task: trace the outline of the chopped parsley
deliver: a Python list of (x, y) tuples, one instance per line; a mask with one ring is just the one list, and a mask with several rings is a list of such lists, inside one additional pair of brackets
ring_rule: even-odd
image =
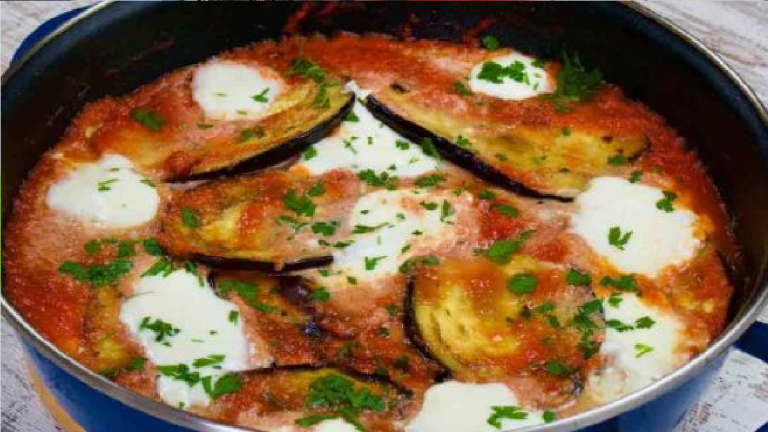
[(663, 198), (656, 202), (656, 208), (665, 212), (670, 213), (674, 211), (673, 202), (677, 199), (677, 195), (675, 192), (664, 190), (663, 192), (664, 198)]
[(544, 364), (543, 369), (549, 373), (556, 376), (564, 376), (572, 374), (575, 372), (574, 368), (559, 360), (554, 360), (548, 362)]
[(410, 147), (410, 142), (398, 139), (395, 142), (396, 147), (401, 150), (408, 150)]
[(315, 289), (310, 293), (308, 297), (311, 301), (318, 302), (324, 302), (329, 300), (331, 295), (325, 287), (320, 287)]
[(201, 368), (211, 366), (219, 365), (225, 360), (226, 356), (222, 354), (214, 354), (207, 357), (195, 359), (192, 364), (194, 368)]
[(299, 216), (313, 217), (316, 207), (316, 205), (306, 196), (301, 196), (297, 195), (294, 189), (289, 189), (283, 197), (283, 202), (284, 206), (295, 213)]
[(187, 207), (183, 207), (180, 212), (181, 218), (183, 225), (189, 228), (197, 228), (203, 225), (199, 215), (199, 211), (193, 208)]
[(639, 182), (642, 178), (643, 172), (638, 170), (631, 172), (629, 179), (630, 184), (631, 183), (635, 183)]
[(397, 186), (398, 178), (395, 176), (391, 176), (388, 172), (384, 171), (377, 175), (372, 169), (367, 169), (358, 173), (358, 178), (363, 181), (369, 185), (374, 187), (383, 186), (389, 189), (393, 189)]
[(622, 292), (639, 292), (637, 281), (634, 275), (630, 274), (631, 275), (622, 275), (617, 278), (613, 278), (609, 276), (604, 276), (600, 281), (600, 285), (607, 287), (611, 287), (616, 289)]
[(453, 86), (453, 90), (460, 95), (465, 96), (471, 96), (473, 93), (465, 84), (459, 81), (455, 81), (452, 86)]
[(563, 126), (561, 133), (562, 131), (562, 135), (567, 137), (571, 135), (571, 131), (570, 127), (566, 127), (568, 126), (564, 127)]
[(308, 190), (307, 194), (308, 196), (313, 197), (317, 197), (322, 196), (325, 192), (324, 182), (322, 181), (317, 181), (313, 187)]
[(607, 300), (609, 305), (614, 308), (618, 308), (623, 300), (620, 294), (615, 292), (609, 296), (608, 300)]
[(364, 234), (374, 232), (390, 224), (386, 222), (381, 223), (381, 224), (373, 226), (359, 225), (354, 225), (352, 233), (355, 234)]
[(311, 227), (313, 233), (317, 234), (321, 234), (325, 236), (332, 236), (335, 232), (338, 225), (338, 221), (333, 221), (329, 222), (320, 222), (314, 223)]
[(314, 146), (312, 146), (308, 148), (302, 153), (304, 160), (309, 160), (317, 156), (319, 154)]
[(565, 279), (567, 284), (577, 286), (587, 286), (591, 285), (592, 281), (591, 275), (588, 273), (583, 273), (577, 269), (571, 268), (566, 275)]
[(358, 419), (359, 414), (365, 411), (383, 412), (387, 406), (384, 399), (365, 388), (356, 389), (353, 381), (339, 374), (330, 374), (314, 380), (310, 385), (305, 405), (310, 409), (325, 409), (331, 411), (331, 414), (315, 415), (298, 419), (294, 422), (299, 425), (304, 427), (313, 425), (330, 418), (342, 418), (353, 425), (359, 430), (364, 430)]
[(588, 359), (594, 355), (599, 350), (599, 342), (593, 339), (594, 334), (601, 328), (592, 320), (591, 316), (596, 313), (602, 313), (603, 309), (601, 299), (596, 299), (585, 303), (579, 307), (578, 312), (574, 315), (570, 324), (580, 333), (580, 340), (577, 346), (581, 351), (584, 359)]
[(617, 226), (609, 228), (608, 238), (609, 244), (616, 247), (618, 249), (623, 251), (626, 245), (630, 239), (633, 232), (631, 231), (622, 232), (621, 228)]
[(521, 295), (533, 293), (537, 285), (538, 281), (536, 276), (532, 274), (518, 274), (510, 278), (507, 282), (507, 287), (510, 292), (517, 295)]
[(399, 272), (406, 274), (412, 274), (415, 269), (420, 265), (428, 265), (433, 266), (439, 264), (439, 259), (435, 256), (429, 255), (424, 257), (416, 258), (411, 258), (405, 261), (399, 268)]
[(617, 154), (615, 155), (609, 156), (607, 159), (607, 163), (610, 165), (616, 166), (620, 166), (625, 165), (628, 161), (627, 157), (621, 154)]
[(441, 158), (439, 153), (433, 142), (430, 138), (425, 137), (419, 143), (421, 147), (424, 154), (438, 160)]
[(265, 87), (259, 94), (252, 96), (252, 99), (256, 102), (263, 103), (267, 103), (269, 100), (267, 96), (269, 92), (269, 87)]
[(218, 283), (217, 287), (221, 295), (225, 297), (231, 292), (235, 292), (240, 297), (251, 307), (261, 312), (268, 313), (275, 311), (276, 307), (258, 301), (259, 289), (257, 285), (245, 281), (233, 279), (227, 279)]
[(287, 73), (290, 76), (299, 76), (311, 79), (318, 83), (325, 81), (325, 75), (323, 70), (320, 66), (313, 62), (303, 58), (296, 58), (293, 62)]
[(224, 394), (233, 393), (240, 390), (242, 385), (239, 376), (234, 374), (226, 374), (217, 379), (214, 384), (213, 379), (215, 378), (210, 376), (203, 377), (201, 381), (205, 391), (212, 399), (216, 399), (224, 395)]
[(445, 181), (445, 176), (438, 174), (430, 174), (432, 175), (424, 176), (419, 178), (415, 181), (415, 185), (419, 187), (424, 187), (437, 186)]
[(344, 118), (344, 121), (351, 122), (359, 122), (360, 120), (358, 116), (353, 112), (355, 111), (349, 111)]
[(629, 331), (635, 328), (631, 325), (625, 323), (617, 319), (611, 319), (606, 321), (606, 326), (615, 330), (619, 332), (624, 332)]
[(518, 217), (519, 213), (518, 209), (510, 205), (501, 203), (495, 203), (490, 207), (494, 210), (500, 213), (509, 218), (514, 218)]
[(492, 414), (487, 418), (487, 423), (498, 429), (502, 429), (502, 419), (519, 420), (527, 419), (529, 414), (521, 409), (520, 407), (514, 406), (492, 406)]
[(467, 148), (471, 147), (471, 143), (469, 139), (461, 135), (457, 136), (456, 144), (461, 147), (466, 148)]
[(654, 348), (648, 345), (642, 344), (643, 343), (638, 343), (634, 345), (635, 353), (635, 358), (639, 358), (655, 350), (654, 349)]
[(156, 318), (153, 322), (151, 317), (148, 316), (143, 318), (139, 326), (139, 330), (149, 330), (155, 334), (154, 342), (164, 342), (168, 339), (178, 334), (180, 330), (171, 324)]
[(185, 382), (191, 387), (200, 382), (201, 378), (199, 372), (192, 372), (187, 364), (177, 364), (175, 365), (157, 365), (157, 370), (160, 374), (168, 377), (174, 380)]
[(435, 210), (438, 208), (438, 204), (437, 203), (429, 202), (425, 202), (423, 201), (419, 204), (425, 209), (431, 211)]
[(550, 410), (545, 410), (542, 415), (542, 418), (546, 424), (554, 421), (556, 418), (556, 413)]
[(500, 48), (500, 43), (496, 37), (492, 35), (486, 35), (481, 38), (481, 42), (484, 48), (488, 50), (492, 51), (496, 50)]
[(130, 114), (131, 119), (139, 123), (146, 128), (154, 132), (158, 132), (167, 122), (166, 118), (160, 114), (148, 108), (136, 108), (131, 111)]
[(257, 128), (248, 128), (241, 130), (238, 136), (237, 141), (238, 143), (242, 143), (247, 141), (255, 137), (260, 138), (264, 137), (265, 133), (264, 133), (263, 129)]
[(447, 200), (443, 200), (443, 201), (440, 208), (441, 208), (440, 220), (441, 222), (450, 223), (447, 219), (452, 216), (455, 212), (455, 211), (451, 205)]
[(488, 61), (482, 64), (481, 69), (477, 77), (478, 79), (488, 81), (492, 83), (498, 84), (502, 83), (504, 78), (508, 78), (520, 83), (530, 84), (530, 80), (528, 75), (525, 70), (526, 68), (525, 64), (519, 61), (516, 61), (506, 66), (504, 66), (494, 61)]
[(111, 178), (97, 183), (97, 190), (101, 192), (108, 191), (112, 190), (111, 189), (111, 185), (117, 182), (119, 180), (115, 178)]
[(133, 268), (133, 264), (128, 260), (120, 258), (112, 262), (104, 264), (94, 264), (87, 266), (76, 262), (68, 261), (63, 263), (58, 267), (58, 271), (68, 275), (80, 282), (88, 282), (93, 287), (99, 287), (103, 286), (114, 285)]
[(143, 357), (134, 357), (124, 368), (130, 371), (135, 371), (139, 372), (143, 371), (147, 361), (147, 359)]
[(533, 232), (531, 229), (520, 234), (515, 238), (495, 241), (487, 250), (479, 250), (477, 251), (490, 260), (498, 264), (508, 264), (511, 260), (511, 256), (517, 252), (528, 239), (532, 236)]
[(588, 71), (581, 62), (577, 54), (571, 56), (566, 52), (563, 53), (563, 66), (557, 76), (557, 87), (555, 93), (551, 95), (551, 99), (559, 112), (570, 112), (570, 108), (564, 104), (569, 101), (574, 102), (583, 102), (589, 100), (596, 94), (603, 82), (603, 78), (601, 72), (597, 69)]
[(384, 306), (386, 310), (390, 316), (396, 316), (398, 315), (400, 311), (400, 307), (395, 304), (388, 304)]
[(365, 269), (371, 271), (369, 270), (374, 270), (377, 264), (382, 260), (386, 258), (386, 256), (378, 256), (374, 257), (364, 257)]
[(656, 322), (650, 317), (648, 316), (644, 316), (639, 318), (638, 318), (635, 323), (635, 327), (639, 329), (646, 329), (650, 328), (654, 326)]
[(239, 312), (235, 310), (233, 310), (229, 312), (228, 318), (229, 322), (234, 323), (232, 324), (237, 324), (239, 320)]

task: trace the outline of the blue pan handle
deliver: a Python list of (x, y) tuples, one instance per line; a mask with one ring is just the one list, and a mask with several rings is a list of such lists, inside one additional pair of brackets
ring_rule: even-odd
[[(82, 7), (68, 11), (49, 19), (43, 23), (25, 38), (17, 49), (12, 58), (11, 63), (16, 62), (38, 42), (50, 34), (64, 24), (87, 9), (87, 7)], [(736, 347), (749, 354), (768, 363), (768, 324), (760, 322), (755, 322), (736, 344)], [(756, 432), (768, 432), (768, 423), (759, 428)]]

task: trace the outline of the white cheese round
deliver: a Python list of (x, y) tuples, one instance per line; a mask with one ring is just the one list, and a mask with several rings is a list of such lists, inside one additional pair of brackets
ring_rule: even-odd
[[(240, 371), (248, 369), (252, 348), (246, 336), (241, 319), (232, 319), (231, 315), (239, 313), (236, 304), (217, 297), (205, 279), (184, 270), (176, 270), (166, 276), (161, 275), (141, 277), (134, 288), (134, 294), (121, 305), (119, 317), (133, 339), (143, 347), (146, 356), (156, 365), (172, 365), (185, 364), (193, 371), (199, 372), (201, 376), (212, 376), (214, 380), (229, 371)], [(206, 405), (210, 400), (201, 383), (191, 386), (185, 382), (160, 374), (158, 375), (157, 390), (161, 398), (170, 405), (188, 407), (195, 405)], [(158, 341), (158, 333), (141, 326), (148, 316), (150, 325), (160, 320), (179, 330), (174, 334), (165, 336)], [(225, 359), (215, 365), (196, 368), (193, 364), (196, 359), (222, 355)]]
[[(460, 226), (455, 222), (459, 217), (473, 211), (473, 196), (467, 192), (457, 196), (449, 191), (433, 191), (425, 189), (406, 190), (378, 190), (362, 196), (355, 204), (349, 223), (353, 233), (350, 237), (352, 244), (346, 248), (334, 250), (331, 268), (334, 278), (322, 278), (331, 287), (345, 284), (336, 281), (350, 276), (361, 282), (370, 282), (397, 273), (401, 265), (413, 256), (427, 255), (434, 251), (452, 247), (469, 236), (472, 229)], [(354, 234), (355, 227), (373, 228), (370, 232)]]
[[(405, 177), (414, 177), (437, 169), (439, 164), (437, 160), (425, 154), (419, 146), (407, 140), (379, 121), (357, 100), (352, 111), (353, 116), (349, 116), (341, 124), (332, 136), (327, 137), (313, 145), (309, 150), (304, 153), (298, 166), (306, 168), (312, 175), (319, 175), (335, 169), (347, 169), (357, 172), (370, 169), (379, 174), (386, 171), (390, 176)], [(353, 86), (347, 86), (363, 96), (368, 93)]]
[[(493, 58), (476, 65), (471, 71), (469, 83), (473, 92), (486, 94), (498, 98), (510, 100), (522, 100), (542, 94), (554, 92), (556, 85), (541, 65), (534, 65), (536, 59), (522, 54), (513, 52), (509, 54)], [(491, 69), (496, 64), (506, 69), (500, 74), (493, 74), (489, 77), (483, 73), (484, 68)], [(505, 72), (513, 69), (515, 72)]]
[(155, 217), (160, 203), (160, 198), (154, 185), (145, 177), (133, 170), (133, 164), (121, 155), (107, 155), (95, 163), (81, 164), (64, 178), (50, 187), (46, 196), (46, 203), (50, 208), (82, 221), (96, 225), (102, 228), (126, 228), (141, 225), (150, 221)]
[(492, 406), (519, 406), (518, 400), (514, 393), (506, 386), (498, 383), (482, 384), (463, 383), (455, 381), (448, 381), (430, 387), (425, 394), (423, 405), (420, 411), (405, 427), (405, 432), (496, 432), (540, 424), (544, 423), (541, 412), (521, 409), (527, 413), (527, 417), (523, 419), (500, 419), (502, 428), (498, 429), (487, 422), (494, 412)]
[(192, 83), (192, 91), (194, 99), (204, 112), (206, 118), (214, 120), (256, 120), (262, 117), (280, 94), (283, 85), (278, 75), (267, 69), (261, 70), (254, 67), (229, 61), (220, 61), (216, 60), (203, 65), (196, 69)]
[[(682, 264), (692, 258), (701, 245), (700, 235), (696, 227), (697, 217), (693, 212), (674, 206), (674, 211), (668, 212), (657, 208), (657, 203), (665, 197), (661, 189), (645, 185), (631, 183), (625, 179), (614, 177), (600, 177), (592, 180), (588, 189), (576, 198), (577, 211), (571, 216), (571, 230), (578, 235), (599, 255), (603, 257), (619, 271), (627, 273), (634, 273), (654, 277), (666, 266)], [(610, 230), (617, 226), (623, 237), (631, 232), (624, 244), (620, 247), (608, 241)]]
[[(617, 306), (605, 305), (605, 321), (616, 320), (635, 328), (621, 331), (611, 327), (606, 328), (606, 337), (600, 348), (600, 353), (606, 357), (606, 367), (597, 374), (590, 377), (588, 385), (590, 396), (600, 402), (607, 402), (640, 389), (670, 373), (687, 361), (688, 357), (682, 347), (685, 343), (685, 329), (683, 323), (672, 313), (647, 304), (635, 294), (627, 293), (620, 295), (621, 301)], [(653, 324), (648, 328), (641, 328), (636, 325), (639, 319), (653, 319)]]

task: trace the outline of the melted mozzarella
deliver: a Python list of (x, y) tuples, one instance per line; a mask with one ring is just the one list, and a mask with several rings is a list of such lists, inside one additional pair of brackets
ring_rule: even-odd
[[(217, 297), (208, 283), (185, 270), (176, 270), (166, 276), (161, 275), (141, 277), (134, 288), (134, 294), (122, 304), (119, 317), (133, 339), (143, 347), (147, 357), (156, 365), (172, 365), (185, 364), (193, 371), (199, 372), (201, 376), (212, 376), (214, 380), (227, 371), (239, 371), (248, 369), (252, 347), (247, 338), (241, 320), (231, 321), (229, 315), (238, 311), (237, 305)], [(162, 374), (158, 375), (157, 390), (161, 398), (168, 403), (177, 406), (206, 405), (210, 401), (201, 383), (192, 386)], [(157, 340), (157, 333), (142, 327), (142, 322), (148, 317), (152, 324), (159, 319), (179, 330), (177, 334)], [(193, 367), (194, 360), (224, 354), (224, 361), (215, 366)]]
[(160, 199), (155, 187), (143, 176), (133, 170), (133, 164), (127, 159), (119, 155), (107, 155), (95, 163), (86, 163), (79, 166), (66, 177), (50, 187), (46, 196), (46, 204), (53, 209), (85, 222), (95, 224), (104, 228), (127, 228), (147, 223), (155, 217), (160, 203)]
[[(667, 266), (681, 264), (692, 258), (701, 245), (700, 234), (696, 228), (697, 216), (689, 210), (676, 208), (669, 213), (657, 208), (657, 202), (665, 197), (660, 189), (645, 185), (631, 183), (624, 179), (613, 177), (603, 177), (592, 180), (589, 189), (576, 198), (577, 211), (571, 217), (572, 230), (584, 239), (593, 250), (622, 272), (637, 273), (652, 277)], [(622, 250), (609, 242), (609, 232), (612, 227), (619, 227), (622, 234), (631, 231), (631, 235)]]
[[(543, 68), (532, 65), (537, 59), (518, 53), (511, 53), (506, 55), (490, 59), (475, 66), (471, 71), (469, 83), (472, 91), (508, 100), (519, 100), (554, 91), (555, 83)], [(522, 73), (519, 80), (506, 75), (502, 77), (498, 83), (480, 77), (484, 63), (494, 62), (506, 68), (511, 65), (522, 68)]]
[[(357, 121), (344, 120), (332, 136), (327, 137), (315, 144), (310, 151), (305, 152), (298, 166), (304, 167), (314, 176), (336, 169), (348, 169), (357, 172), (370, 169), (377, 173), (386, 172), (391, 176), (406, 177), (417, 176), (437, 169), (438, 161), (422, 152), (420, 147), (407, 140), (374, 118), (361, 102), (356, 101), (352, 111)], [(352, 83), (347, 87), (363, 98), (368, 92), (359, 89)]]
[[(405, 427), (405, 432), (499, 432), (496, 428), (487, 422), (493, 412), (492, 406), (520, 406), (517, 397), (506, 385), (496, 383), (486, 384), (475, 384), (450, 381), (432, 386), (425, 394), (423, 405), (420, 411)], [(502, 426), (501, 430), (508, 430), (521, 427), (536, 425), (544, 423), (541, 412), (533, 412), (525, 410), (529, 415), (524, 419), (500, 419)]]
[(283, 85), (278, 75), (269, 69), (260, 70), (254, 67), (227, 61), (214, 61), (198, 67), (195, 72), (192, 87), (193, 98), (203, 110), (206, 118), (217, 120), (256, 120), (262, 117), (268, 110), (280, 93)]
[(647, 304), (635, 294), (623, 294), (617, 307), (606, 305), (605, 310), (606, 320), (618, 320), (625, 324), (634, 325), (639, 318), (650, 317), (655, 323), (649, 328), (637, 328), (621, 332), (611, 327), (606, 329), (606, 340), (602, 343), (600, 351), (606, 358), (607, 366), (598, 374), (590, 377), (588, 386), (590, 395), (599, 402), (607, 402), (640, 389), (661, 378), (686, 362), (688, 358), (683, 349), (686, 343), (683, 323), (673, 314)]
[(313, 432), (358, 432), (357, 428), (349, 423), (341, 419), (330, 419), (322, 422), (313, 428)]
[[(353, 242), (350, 246), (333, 252), (334, 262), (331, 267), (335, 280), (328, 278), (323, 279), (331, 288), (335, 285), (344, 286), (342, 279), (351, 276), (362, 282), (368, 282), (397, 273), (400, 266), (411, 257), (429, 254), (435, 251), (454, 247), (458, 242), (465, 241), (472, 233), (473, 227), (463, 227), (456, 223), (457, 218), (468, 219), (467, 213), (474, 211), (472, 195), (467, 193), (457, 196), (448, 191), (413, 190), (378, 190), (362, 196), (355, 204), (350, 220), (350, 227), (378, 227), (371, 232), (352, 234), (350, 238)], [(444, 216), (442, 209), (445, 202), (451, 207), (450, 215)], [(431, 211), (423, 206), (437, 206)]]

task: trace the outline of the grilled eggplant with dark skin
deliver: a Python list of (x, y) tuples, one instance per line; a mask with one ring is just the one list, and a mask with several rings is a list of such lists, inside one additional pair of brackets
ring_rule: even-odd
[[(354, 100), (352, 94), (346, 92), (340, 78), (324, 73), (321, 79), (296, 72), (288, 62), (276, 62), (259, 63), (255, 66), (268, 71), (281, 83), (282, 90), (274, 99), (261, 117), (249, 119), (244, 111), (242, 119), (209, 118), (194, 99), (192, 84), (199, 66), (175, 72), (129, 96), (101, 101), (90, 109), (101, 114), (87, 125), (90, 130), (89, 145), (101, 152), (123, 154), (158, 179), (174, 181), (212, 178), (266, 168), (296, 155), (313, 143), (323, 138), (339, 124), (352, 107)], [(242, 61), (244, 65), (254, 64), (252, 59), (225, 58), (221, 62)]]
[(163, 228), (158, 240), (172, 256), (192, 258), (215, 267), (279, 272), (329, 264), (332, 245), (336, 238), (333, 234), (338, 226), (344, 226), (340, 218), (344, 218), (359, 193), (359, 184), (353, 173), (334, 172), (315, 179), (288, 172), (275, 170), (210, 183), (179, 193), (163, 220)]
[(511, 127), (488, 118), (481, 123), (446, 112), (431, 110), (418, 102), (418, 93), (410, 95), (408, 90), (398, 85), (392, 85), (373, 96), (367, 97), (366, 106), (380, 120), (401, 134), (421, 145), (428, 151), (432, 148), (446, 159), (471, 172), (486, 181), (520, 194), (536, 198), (551, 198), (567, 201), (586, 188), (590, 179), (598, 176), (616, 174), (620, 166), (637, 157), (649, 146), (644, 135), (620, 139), (590, 131), (563, 129), (546, 126), (523, 126)]
[(468, 260), (445, 260), (437, 266), (426, 266), (419, 268), (409, 282), (410, 325), (413, 338), (424, 351), (446, 367), (455, 378), (464, 381), (495, 381), (532, 376), (566, 397), (578, 390), (579, 370), (596, 351), (601, 329), (600, 300), (595, 300), (585, 282), (555, 266), (541, 262), (524, 255), (516, 255), (503, 264), (481, 257)]
[[(274, 426), (289, 423), (308, 428), (321, 422), (336, 419), (342, 419), (362, 431), (395, 431), (391, 423), (391, 418), (402, 418), (410, 395), (395, 385), (379, 377), (351, 373), (332, 368), (279, 368), (267, 371), (258, 371), (243, 375), (241, 391), (222, 398), (224, 411), (221, 416), (225, 418), (239, 414), (239, 422), (246, 426), (267, 430), (274, 430)], [(242, 407), (251, 407), (255, 414), (243, 422)], [(233, 406), (240, 409), (231, 410)]]

